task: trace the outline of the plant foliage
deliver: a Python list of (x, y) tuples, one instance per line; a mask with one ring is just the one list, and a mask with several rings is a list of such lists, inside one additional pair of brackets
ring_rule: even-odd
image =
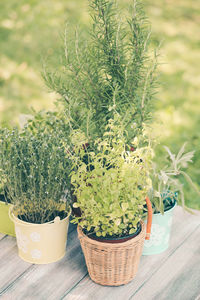
[[(123, 128), (120, 124), (119, 116), (115, 115), (114, 119), (110, 119), (104, 133), (103, 137), (94, 141), (98, 151), (97, 155), (90, 149), (83, 146), (83, 142), (82, 133), (75, 132), (73, 138), (75, 146), (74, 151), (67, 150), (68, 156), (73, 161), (72, 166), (71, 181), (77, 201), (73, 207), (79, 207), (81, 211), (81, 217), (75, 217), (73, 223), (78, 223), (83, 228), (92, 233), (94, 233), (98, 236), (123, 236), (135, 232), (138, 223), (142, 218), (144, 213), (145, 199), (147, 192), (151, 186), (151, 181), (149, 178), (149, 171), (151, 164), (151, 148), (148, 146), (141, 148), (137, 145), (136, 151), (127, 151), (126, 146)], [(83, 162), (86, 155), (87, 157), (87, 164)], [(137, 142), (135, 138), (134, 144), (135, 148)]]
[(141, 2), (135, 1), (126, 18), (123, 20), (115, 2), (111, 0), (93, 0), (89, 2), (91, 13), (92, 22), (90, 30), (90, 34), (86, 41), (82, 41), (76, 31), (74, 44), (71, 42), (71, 38), (68, 34), (67, 28), (65, 34), (65, 45), (63, 62), (63, 66), (54, 73), (46, 69), (44, 73), (44, 77), (48, 86), (60, 95), (64, 104), (67, 119), (73, 129), (81, 129), (89, 137), (95, 138), (103, 135), (108, 119), (113, 118), (113, 108), (121, 115), (124, 124), (129, 133), (129, 141), (134, 136), (142, 132), (143, 124), (151, 119), (154, 102), (154, 98), (156, 83), (156, 77), (155, 73), (157, 65), (157, 54), (155, 50), (154, 59), (149, 55), (148, 48), (150, 40), (151, 32), (149, 24), (143, 10)]
[(4, 129), (1, 134), (0, 139), (0, 168), (5, 180), (5, 190), (9, 198), (14, 205), (14, 210), (20, 218), (28, 222), (37, 223), (44, 223), (49, 221), (56, 216), (63, 206), (64, 197), (67, 187), (69, 187), (69, 174), (70, 168), (64, 152), (63, 139), (58, 130), (46, 132), (42, 126), (36, 130), (36, 126), (34, 132), (28, 127), (21, 131), (17, 129), (12, 130)]
[(187, 168), (189, 162), (192, 162), (193, 154), (194, 156), (194, 151), (189, 152), (185, 154), (185, 143), (179, 151), (177, 155), (173, 154), (168, 147), (164, 147), (167, 152), (167, 159), (166, 166), (162, 170), (158, 170), (157, 166), (154, 164), (153, 183), (153, 189), (151, 195), (151, 200), (155, 208), (155, 212), (161, 212), (163, 213), (175, 205), (176, 201), (177, 201), (181, 204), (183, 208), (186, 208), (184, 198), (184, 194), (183, 185), (181, 181), (181, 177), (184, 177), (194, 190), (200, 195), (200, 192), (192, 181), (190, 177), (183, 169)]

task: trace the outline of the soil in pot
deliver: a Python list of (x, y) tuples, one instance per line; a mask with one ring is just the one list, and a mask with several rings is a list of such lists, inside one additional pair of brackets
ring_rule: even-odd
[(6, 202), (5, 199), (4, 195), (0, 194), (0, 201), (5, 202)]
[(7, 203), (11, 204), (9, 203), (11, 203), (10, 199), (6, 198), (8, 197), (4, 198), (6, 197), (2, 194), (0, 194), (0, 201)]
[(132, 234), (128, 235), (128, 234), (124, 236), (113, 236), (97, 237), (96, 234), (88, 232), (87, 230), (83, 230), (84, 234), (85, 234), (90, 238), (97, 241), (107, 243), (111, 243), (113, 244), (118, 243), (122, 243), (127, 241), (137, 236), (141, 231), (141, 224), (140, 221), (137, 225), (137, 227), (136, 231)]
[[(52, 213), (51, 213), (47, 210), (45, 214), (45, 216), (41, 216), (41, 214), (39, 213), (33, 213), (34, 217), (34, 219), (41, 220), (42, 218), (42, 217), (46, 219), (47, 215), (48, 217), (45, 223), (53, 221), (56, 218), (54, 217), (59, 217), (60, 219), (61, 220), (67, 217), (68, 213), (66, 211), (62, 210), (63, 211), (56, 210)], [(33, 222), (30, 217), (28, 217), (25, 215), (18, 215), (18, 218), (23, 221), (26, 222), (36, 224), (43, 224), (39, 221), (36, 223), (37, 222)]]

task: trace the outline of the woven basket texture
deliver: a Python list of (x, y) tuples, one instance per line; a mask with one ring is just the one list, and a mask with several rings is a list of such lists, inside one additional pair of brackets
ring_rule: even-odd
[(126, 284), (132, 280), (135, 276), (137, 272), (140, 259), (142, 253), (145, 235), (145, 227), (143, 222), (141, 222), (142, 228), (140, 233), (135, 237), (125, 242), (114, 244), (101, 242), (93, 240), (85, 235), (78, 225), (78, 235), (85, 258), (89, 274), (92, 280), (97, 283), (103, 285), (113, 286), (117, 286)]

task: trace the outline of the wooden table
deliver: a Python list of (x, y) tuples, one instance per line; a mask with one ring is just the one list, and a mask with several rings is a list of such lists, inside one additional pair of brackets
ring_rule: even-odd
[(16, 242), (15, 238), (8, 236), (0, 235), (0, 299), (7, 300), (30, 300), (28, 299), (43, 300), (65, 299), (74, 300), (126, 300), (130, 299), (143, 300), (150, 300), (154, 299), (159, 300), (165, 299), (174, 300), (200, 300), (200, 214), (198, 211), (195, 216), (185, 212), (179, 207), (177, 207), (174, 214), (174, 219), (172, 227), (172, 231), (171, 244), (169, 250), (159, 255), (147, 256), (142, 257), (136, 278), (130, 283), (124, 286), (116, 287), (103, 287), (92, 282), (89, 277), (79, 242), (77, 238), (76, 228), (70, 224), (66, 256), (59, 262), (47, 265), (32, 265), (21, 260), (18, 256)]

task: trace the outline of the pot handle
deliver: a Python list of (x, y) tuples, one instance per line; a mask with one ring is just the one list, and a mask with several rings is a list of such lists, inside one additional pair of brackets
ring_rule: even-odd
[(146, 235), (145, 239), (148, 240), (150, 239), (151, 230), (152, 222), (152, 214), (153, 214), (151, 202), (149, 198), (150, 197), (146, 197), (146, 201), (148, 212), (147, 224), (146, 229)]

